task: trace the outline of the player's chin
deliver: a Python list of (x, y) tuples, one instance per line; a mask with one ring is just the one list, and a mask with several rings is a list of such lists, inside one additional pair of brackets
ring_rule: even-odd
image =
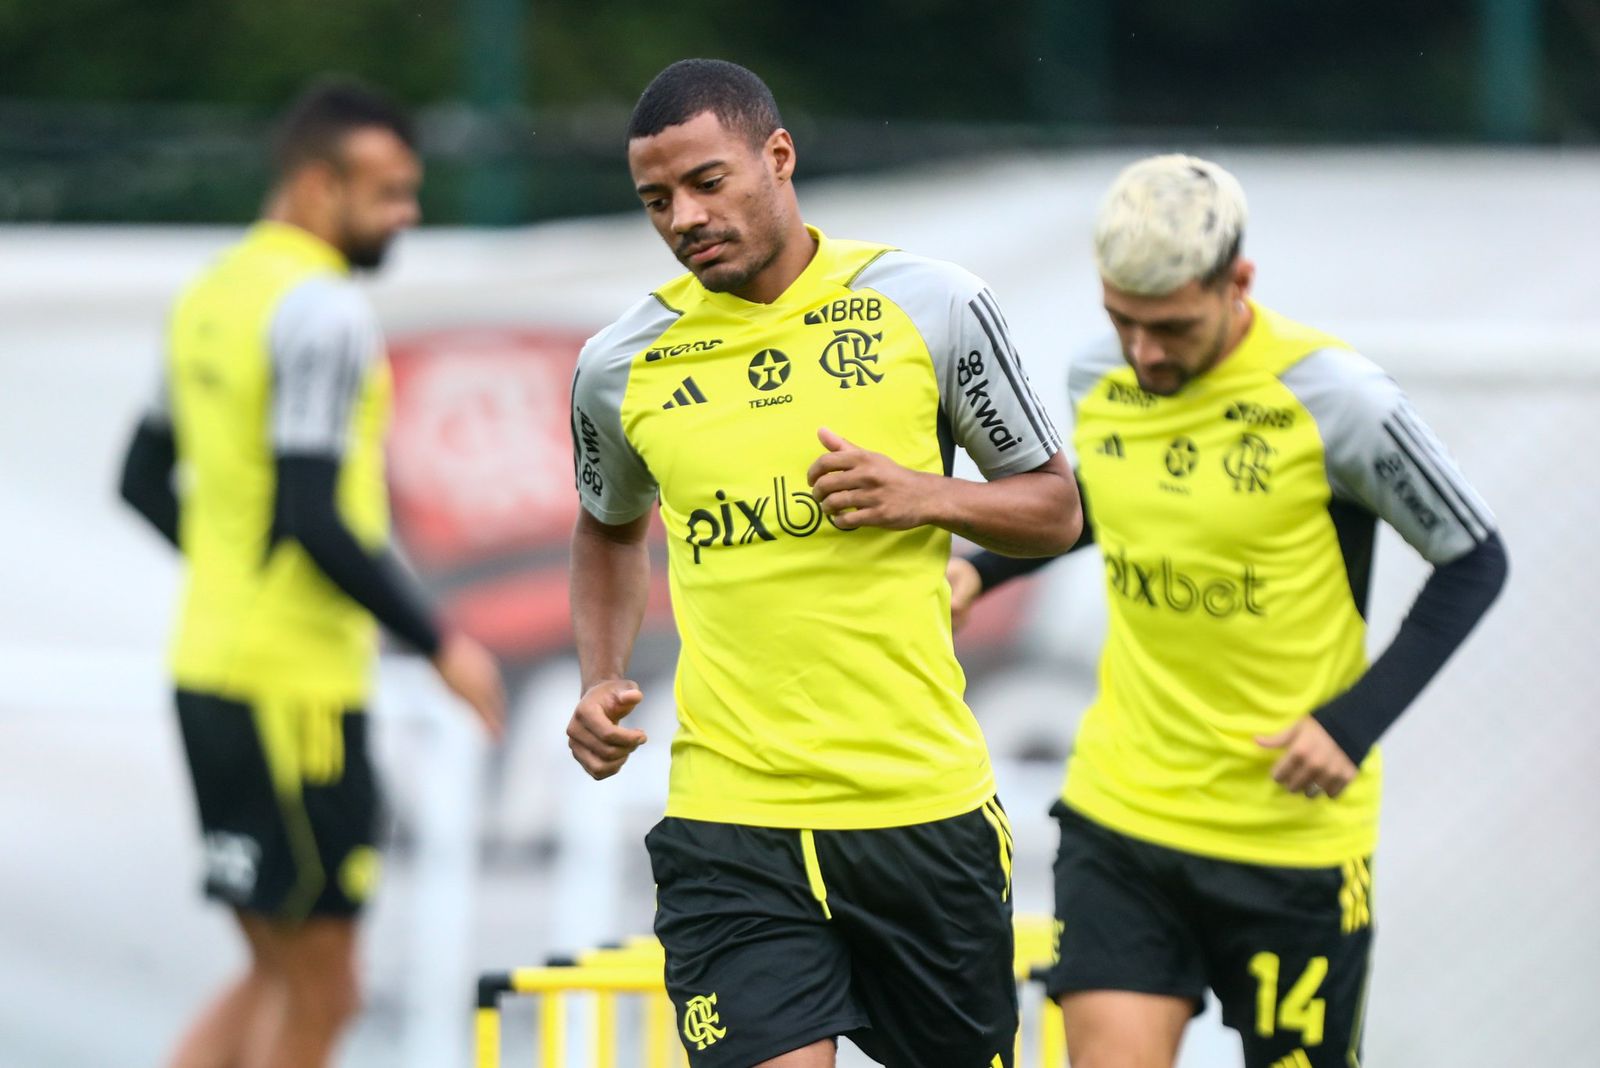
[(689, 268), (696, 276), (704, 288), (712, 292), (724, 292), (737, 291), (750, 281), (750, 273), (737, 264), (718, 259), (708, 264), (688, 264)]
[(1135, 372), (1140, 386), (1145, 392), (1160, 396), (1171, 396), (1179, 392), (1189, 379), (1180, 371), (1167, 371), (1165, 372)]
[(365, 271), (376, 271), (381, 267), (387, 255), (391, 239), (385, 238), (380, 241), (376, 240), (359, 244), (347, 251), (347, 261), (352, 270)]

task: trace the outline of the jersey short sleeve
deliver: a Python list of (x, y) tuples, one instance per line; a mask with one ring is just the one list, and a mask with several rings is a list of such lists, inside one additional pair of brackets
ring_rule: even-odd
[(283, 297), (273, 315), (269, 329), (269, 345), (274, 375), (270, 421), (273, 450), (280, 455), (339, 457), (345, 452), (352, 410), (370, 363), (381, 350), (381, 334), (369, 305), (352, 284), (343, 279), (320, 277), (301, 283)]
[(1329, 484), (1335, 497), (1353, 501), (1387, 522), (1431, 564), (1444, 564), (1465, 554), (1495, 531), (1496, 522), (1487, 505), (1462, 474), (1453, 457), (1418, 414), (1399, 386), (1371, 361), (1349, 350), (1326, 349), (1313, 353), (1287, 370), (1281, 378), (1315, 419), (1323, 438)]
[(967, 451), (986, 478), (994, 479), (1038, 468), (1061, 448), (1060, 438), (1030, 384), (998, 304), (981, 279), (953, 264), (891, 250), (863, 270), (851, 288), (876, 290), (900, 307), (916, 325), (928, 349), (939, 384), (941, 405), (955, 442)]
[(678, 315), (651, 296), (634, 307), (624, 317), (590, 340), (581, 351), (573, 380), (571, 410), (575, 481), (581, 504), (594, 518), (608, 525), (621, 525), (644, 515), (656, 498), (657, 482), (627, 438), (622, 421), (622, 409), (633, 358), (665, 330)]

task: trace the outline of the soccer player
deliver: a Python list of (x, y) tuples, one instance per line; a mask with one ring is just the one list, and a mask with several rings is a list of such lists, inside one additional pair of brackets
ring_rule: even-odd
[[(1212, 162), (1173, 154), (1136, 162), (1116, 179), (1099, 213), (1093, 242), (1114, 335), (1075, 361), (1068, 378), (1077, 456), (1088, 520), (1077, 545), (1100, 544), (1111, 612), (1097, 698), (1082, 720), (1055, 810), (1062, 836), (1055, 871), (1059, 955), (1047, 987), (1063, 1006), (1069, 1051), (1075, 1068), (1168, 1068), (1208, 986), (1220, 999), (1225, 1023), (1240, 1033), (1249, 1068), (1353, 1068), (1358, 1062), (1372, 930), (1372, 879), (1381, 772), (1376, 742), (1461, 643), (1501, 589), (1508, 565), (1492, 514), (1392, 379), (1340, 341), (1250, 301), (1255, 265), (1240, 254), (1247, 204), (1236, 178)], [(1368, 665), (1364, 617), (1376, 520), (1394, 527), (1435, 568), (1388, 650)], [(977, 594), (1037, 565), (982, 553), (950, 565), (955, 610), (963, 614)]]
[[(628, 166), (649, 220), (688, 272), (647, 296), (585, 346), (572, 390), (576, 472), (583, 507), (573, 537), (572, 606), (585, 691), (567, 730), (573, 755), (597, 780), (615, 774), (646, 736), (621, 722), (643, 697), (625, 673), (647, 594), (646, 532), (657, 495), (669, 545), (669, 579), (682, 648), (675, 689), (678, 718), (665, 817), (646, 838), (657, 886), (657, 926), (684, 1043), (695, 1068), (832, 1066), (841, 1033), (888, 1066), (1010, 1065), (1017, 1020), (1012, 968), (1009, 832), (951, 643), (946, 567), (952, 531), (1006, 553), (1054, 554), (1071, 544), (1080, 522), (1075, 486), (1053, 429), (1029, 388), (996, 303), (982, 282), (960, 268), (875, 244), (831, 239), (803, 223), (794, 189), (795, 147), (767, 87), (750, 71), (725, 61), (685, 60), (663, 70), (642, 94), (629, 123)], [(989, 482), (950, 478), (954, 446), (966, 447)]]
[(184, 291), (170, 317), (160, 389), (136, 430), (123, 467), (122, 495), (182, 552), (186, 567), (184, 596), (171, 655), (179, 719), (204, 835), (207, 895), (231, 907), (250, 950), (249, 968), (193, 1023), (170, 1063), (177, 1068), (315, 1068), (327, 1063), (338, 1035), (357, 1009), (356, 918), (377, 877), (377, 794), (368, 754), (366, 714), (378, 623), (431, 659), (443, 681), (496, 733), (504, 710), (498, 670), (488, 653), (467, 636), (442, 630), (388, 550), (389, 516), (381, 453), (391, 385), (377, 321), (349, 274), (378, 268), (394, 235), (417, 221), (420, 169), (408, 120), (385, 100), (357, 86), (332, 83), (312, 89), (287, 113), (276, 148), (276, 180), (263, 219)]

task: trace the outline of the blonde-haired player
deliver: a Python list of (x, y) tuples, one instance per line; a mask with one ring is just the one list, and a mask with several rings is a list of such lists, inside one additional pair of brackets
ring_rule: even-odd
[[(1111, 611), (1096, 700), (1083, 717), (1055, 813), (1062, 832), (1055, 873), (1060, 952), (1047, 984), (1062, 1006), (1073, 1068), (1169, 1068), (1208, 987), (1219, 996), (1225, 1022), (1241, 1034), (1248, 1068), (1353, 1068), (1358, 1062), (1372, 930), (1371, 894), (1381, 766), (1375, 743), (1459, 645), (1502, 588), (1507, 563), (1492, 515), (1392, 379), (1336, 338), (1283, 317), (1249, 299), (1256, 266), (1240, 254), (1248, 210), (1239, 181), (1212, 161), (1169, 154), (1133, 163), (1114, 182), (1099, 213), (1093, 245), (1113, 334), (1076, 359), (1068, 379), (1086, 521), (1078, 546), (1100, 544)], [(1368, 664), (1364, 616), (1376, 520), (1391, 524), (1435, 568), (1389, 649)], [(1039, 565), (983, 553), (950, 566), (957, 618), (983, 590)]]

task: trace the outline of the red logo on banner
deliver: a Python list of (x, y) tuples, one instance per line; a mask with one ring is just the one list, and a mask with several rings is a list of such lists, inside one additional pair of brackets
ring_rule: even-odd
[[(389, 436), (390, 487), (397, 536), (430, 585), (443, 592), (447, 616), (504, 656), (534, 659), (570, 645), (567, 577), (568, 543), (579, 506), (573, 479), (569, 389), (577, 356), (586, 336), (577, 332), (510, 328), (465, 328), (412, 334), (393, 340), (389, 347), (395, 385), (394, 421)], [(666, 602), (664, 565), (653, 573), (652, 621), (664, 623)]]
[(572, 482), (569, 400), (571, 376), (584, 336), (546, 331), (503, 329), (470, 329), (413, 335), (390, 346), (395, 382), (395, 416), (390, 438), (391, 488), (396, 521), (412, 559), (430, 570), (496, 557), (503, 553), (566, 545), (578, 503)]

